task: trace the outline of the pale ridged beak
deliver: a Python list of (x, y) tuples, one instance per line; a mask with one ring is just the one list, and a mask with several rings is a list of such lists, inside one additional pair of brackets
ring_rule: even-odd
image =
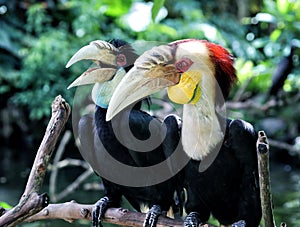
[(117, 70), (113, 68), (91, 68), (86, 71), (74, 81), (69, 85), (67, 89), (69, 89), (76, 86), (91, 84), (104, 82), (110, 80), (115, 74)]
[(68, 88), (69, 88), (81, 85), (91, 84), (99, 82), (103, 82), (109, 80), (113, 77), (117, 70), (114, 66), (116, 66), (116, 54), (118, 50), (114, 46), (107, 42), (101, 40), (97, 40), (92, 42), (88, 45), (83, 47), (77, 52), (76, 52), (68, 62), (66, 68), (70, 67), (70, 66), (79, 61), (84, 60), (92, 60), (97, 63), (97, 62), (101, 62), (113, 66), (110, 68), (101, 68), (99, 67), (91, 68), (86, 71), (73, 82)]
[(177, 84), (180, 80), (180, 75), (177, 71), (173, 63), (172, 50), (170, 46), (166, 45), (160, 45), (162, 46), (155, 47), (141, 55), (135, 62), (134, 66), (124, 77), (114, 92), (109, 104), (106, 117), (107, 121), (111, 120), (115, 115), (131, 104), (144, 98), (167, 87)]

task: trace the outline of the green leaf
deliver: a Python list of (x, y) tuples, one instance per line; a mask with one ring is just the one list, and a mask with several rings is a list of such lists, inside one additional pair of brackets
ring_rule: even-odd
[(104, 1), (107, 7), (105, 14), (109, 16), (116, 17), (121, 16), (127, 13), (129, 10), (132, 4), (132, 0), (106, 0)]
[(289, 0), (277, 0), (276, 2), (278, 11), (283, 14), (286, 14), (289, 10)]
[(273, 42), (276, 42), (280, 36), (282, 32), (280, 29), (277, 29), (275, 30), (271, 33), (270, 38)]
[(0, 206), (5, 209), (11, 209), (12, 207), (12, 206), (5, 202), (1, 201), (0, 202)]
[(295, 13), (296, 19), (295, 21), (299, 21), (300, 19), (300, 1), (296, 1), (292, 4), (291, 11)]
[(154, 0), (151, 12), (152, 14), (152, 21), (155, 22), (155, 20), (160, 10), (164, 4), (165, 0)]
[(0, 94), (2, 94), (6, 93), (10, 91), (10, 87), (7, 85), (1, 85), (0, 88)]

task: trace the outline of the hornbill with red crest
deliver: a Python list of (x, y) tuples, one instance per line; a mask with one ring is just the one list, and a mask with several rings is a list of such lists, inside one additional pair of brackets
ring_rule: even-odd
[(228, 97), (231, 87), (237, 80), (232, 57), (227, 50), (220, 46), (204, 40), (186, 39), (155, 47), (141, 55), (135, 62), (134, 66), (126, 75), (118, 85), (111, 99), (107, 114), (107, 120), (111, 119), (128, 105), (167, 87), (168, 95), (173, 102), (183, 104), (182, 128), (181, 132), (183, 149), (190, 159), (184, 170), (183, 184), (187, 191), (187, 200), (185, 206), (187, 214), (184, 223), (186, 227), (198, 226), (198, 224), (207, 222), (211, 213), (223, 226), (238, 222), (240, 227), (244, 223), (251, 227), (258, 226), (261, 218), (261, 210), (256, 149), (256, 142), (257, 136), (251, 124), (239, 119), (235, 120), (227, 119), (225, 115), (224, 100)]
[[(143, 206), (151, 208), (147, 213), (144, 226), (155, 227), (159, 216), (163, 211), (167, 211), (172, 207), (174, 212), (181, 210), (183, 205), (180, 201), (183, 188), (178, 178), (180, 173), (168, 163), (170, 177), (164, 181), (155, 179), (159, 173), (148, 171), (138, 179), (137, 174), (139, 168), (147, 168), (165, 161), (180, 144), (180, 121), (174, 116), (170, 115), (162, 122), (158, 119), (141, 110), (141, 102), (136, 103), (132, 108), (128, 108), (119, 113), (114, 122), (106, 121), (106, 114), (112, 94), (115, 88), (126, 73), (132, 66), (138, 56), (130, 45), (121, 40), (115, 39), (108, 42), (97, 40), (82, 48), (71, 58), (66, 67), (70, 66), (76, 62), (84, 59), (93, 60), (98, 66), (89, 69), (73, 82), (69, 87), (95, 83), (92, 92), (92, 98), (96, 106), (95, 114), (81, 117), (78, 128), (78, 132), (81, 145), (80, 151), (82, 156), (91, 166), (96, 173), (101, 176), (107, 194), (97, 202), (92, 214), (93, 226), (102, 225), (100, 221), (108, 207), (119, 207), (121, 203), (121, 197), (124, 196), (136, 210), (140, 211)], [(147, 152), (139, 152), (134, 146), (148, 139), (153, 136), (154, 141), (162, 141)], [(131, 132), (125, 131), (128, 122)], [(130, 132), (138, 141), (129, 138)], [(174, 197), (175, 191), (179, 194), (178, 200)], [(147, 147), (142, 145), (143, 150)]]

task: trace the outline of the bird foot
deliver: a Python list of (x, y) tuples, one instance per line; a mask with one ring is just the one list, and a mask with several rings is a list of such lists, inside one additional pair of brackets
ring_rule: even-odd
[(232, 227), (245, 227), (246, 226), (246, 222), (243, 220), (241, 220), (232, 224)]
[(196, 212), (192, 212), (190, 213), (185, 217), (184, 222), (184, 227), (198, 227), (200, 223), (201, 224), (202, 223), (200, 219), (200, 215)]
[(105, 213), (109, 206), (109, 198), (105, 196), (106, 197), (101, 198), (100, 200), (96, 202), (95, 206), (93, 207), (92, 214), (92, 223), (93, 227), (98, 227), (98, 226), (102, 227), (101, 219), (103, 218)]
[(149, 211), (147, 212), (146, 217), (144, 221), (143, 227), (156, 227), (156, 226), (158, 219), (158, 218), (162, 213), (161, 209), (159, 205), (153, 205)]

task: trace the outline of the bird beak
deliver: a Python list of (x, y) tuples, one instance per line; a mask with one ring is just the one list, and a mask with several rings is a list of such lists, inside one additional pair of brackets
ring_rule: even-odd
[(69, 88), (81, 85), (97, 83), (98, 82), (103, 82), (109, 80), (113, 77), (116, 72), (116, 54), (118, 50), (114, 46), (107, 42), (98, 40), (92, 42), (88, 45), (83, 47), (77, 52), (76, 52), (68, 62), (65, 68), (68, 68), (75, 63), (82, 60), (92, 60), (99, 65), (99, 62), (112, 66), (112, 68), (103, 68), (97, 67), (91, 68), (86, 71), (73, 82), (68, 88)]
[(172, 48), (167, 45), (161, 45), (145, 52), (136, 60), (134, 66), (124, 77), (119, 84), (114, 92), (109, 104), (106, 117), (107, 121), (112, 119), (115, 115), (131, 104), (137, 101), (163, 89), (163, 88), (171, 86), (179, 83), (180, 79), (180, 75), (177, 71), (173, 63)]

